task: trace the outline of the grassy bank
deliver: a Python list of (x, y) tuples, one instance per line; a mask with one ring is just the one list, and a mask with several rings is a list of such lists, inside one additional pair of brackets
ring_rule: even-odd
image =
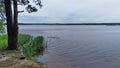
[[(3, 63), (7, 64), (4, 66), (9, 66), (9, 62), (7, 61), (15, 62), (18, 63), (16, 62), (23, 64), (21, 66), (25, 66), (25, 67), (26, 68), (29, 68), (30, 65), (30, 67), (31, 68), (35, 68), (39, 67), (37, 68), (43, 68), (43, 64), (41, 67), (41, 64), (40, 64), (36, 62), (35, 63), (34, 57), (36, 54), (41, 53), (44, 51), (45, 47), (44, 42), (44, 38), (41, 36), (34, 37), (30, 35), (26, 34), (19, 34), (18, 37), (18, 46), (19, 48), (18, 49), (20, 50), (16, 51), (8, 51), (4, 50), (7, 48), (7, 38), (8, 38), (6, 34), (2, 35), (0, 35), (0, 54), (4, 53), (3, 54), (6, 56), (11, 58), (8, 60), (7, 60)], [(24, 61), (25, 62), (27, 63), (28, 61), (28, 65), (27, 65), (24, 65)], [(0, 66), (1, 68), (1, 64), (4, 62), (0, 62)], [(21, 61), (20, 62), (21, 59), (25, 59)], [(11, 59), (15, 59), (12, 61)], [(32, 63), (33, 65), (33, 67), (31, 65)], [(36, 67), (34, 65), (38, 65)], [(18, 60), (16, 61), (14, 61), (14, 60)], [(19, 66), (19, 64), (16, 65)], [(19, 67), (14, 67), (17, 68)], [(26, 66), (28, 66), (28, 67), (26, 67)]]

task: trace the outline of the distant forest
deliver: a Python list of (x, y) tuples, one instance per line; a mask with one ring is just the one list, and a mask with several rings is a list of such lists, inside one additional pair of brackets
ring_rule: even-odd
[[(120, 23), (17, 23), (20, 25), (120, 25)], [(3, 24), (6, 25), (6, 24), (7, 23)]]

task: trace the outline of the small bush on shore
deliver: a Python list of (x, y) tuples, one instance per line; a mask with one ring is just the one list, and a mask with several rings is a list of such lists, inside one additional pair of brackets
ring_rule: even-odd
[(31, 35), (25, 34), (19, 34), (18, 37), (18, 44), (19, 46), (23, 46), (25, 44), (30, 42), (30, 41), (33, 37)]
[(4, 33), (4, 23), (0, 18), (0, 33)]
[(33, 49), (31, 44), (29, 43), (27, 43), (23, 45), (22, 49), (23, 53), (27, 58), (32, 59), (33, 59), (33, 57), (35, 53)]
[(44, 42), (44, 38), (42, 36), (38, 36), (32, 39), (31, 40), (30, 42), (23, 45), (22, 48), (24, 55), (28, 57), (30, 59), (34, 59), (32, 57), (38, 53), (40, 53), (44, 51), (45, 47)]
[(32, 42), (32, 46), (35, 52), (39, 51), (37, 52), (43, 52), (44, 48), (45, 48), (44, 45), (44, 38), (41, 36), (37, 36), (39, 37), (35, 37)]

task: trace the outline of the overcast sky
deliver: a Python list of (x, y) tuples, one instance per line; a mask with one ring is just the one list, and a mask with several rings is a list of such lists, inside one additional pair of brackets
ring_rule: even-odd
[[(119, 22), (120, 24), (120, 0), (42, 0), (43, 8), (38, 11), (39, 12), (29, 14), (29, 13), (26, 12), (19, 15), (20, 16), (19, 18), (19, 22), (25, 23), (24, 22), (32, 23), (36, 22), (39, 23), (37, 22), (44, 23), (98, 23), (102, 22), (109, 23), (117, 23)], [(21, 9), (24, 7), (19, 7), (19, 9)]]

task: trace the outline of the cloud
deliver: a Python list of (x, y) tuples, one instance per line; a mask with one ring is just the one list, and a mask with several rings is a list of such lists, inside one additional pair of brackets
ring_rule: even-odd
[(38, 16), (46, 18), (46, 19), (42, 20), (38, 21), (41, 22), (45, 22), (45, 21), (46, 20), (46, 22), (61, 22), (65, 23), (64, 22), (70, 23), (68, 22), (73, 23), (84, 23), (88, 22), (86, 23), (97, 22), (95, 23), (103, 22), (107, 23), (107, 22), (109, 23), (120, 22), (120, 3), (119, 5), (120, 1), (118, 0), (42, 0), (43, 5), (44, 5), (42, 9), (38, 10), (40, 11), (35, 13), (30, 14), (26, 13), (21, 14), (21, 15), (28, 16)]

